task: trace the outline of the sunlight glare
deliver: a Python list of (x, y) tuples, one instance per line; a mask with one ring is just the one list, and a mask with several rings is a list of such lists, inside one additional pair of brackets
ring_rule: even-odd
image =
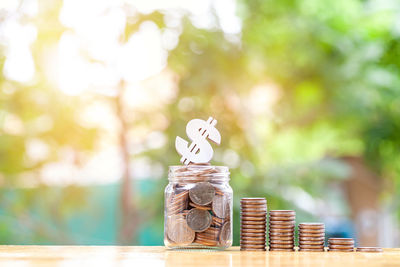
[(264, 83), (255, 86), (251, 89), (250, 94), (247, 100), (247, 104), (250, 111), (256, 115), (269, 113), (267, 114), (272, 115), (272, 109), (275, 103), (280, 99), (281, 95), (280, 89), (275, 84), (271, 83)]
[(30, 82), (33, 78), (35, 73), (35, 68), (33, 58), (30, 49), (30, 45), (36, 40), (37, 30), (33, 24), (28, 24), (22, 25), (17, 21), (13, 19), (9, 19), (2, 24), (0, 30), (1, 37), (5, 39), (6, 45), (6, 49), (5, 53), (6, 59), (4, 65), (3, 73), (8, 79), (24, 83)]
[(118, 63), (117, 65), (124, 80), (130, 82), (135, 82), (143, 80), (152, 76), (158, 73), (166, 66), (167, 52), (162, 48), (161, 33), (158, 27), (152, 22), (145, 22), (141, 24), (139, 31), (131, 36), (128, 41), (123, 47), (118, 56)]

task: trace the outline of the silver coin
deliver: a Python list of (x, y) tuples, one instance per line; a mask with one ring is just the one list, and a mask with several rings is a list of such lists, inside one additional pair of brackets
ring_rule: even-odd
[(168, 235), (169, 239), (177, 245), (188, 245), (192, 243), (195, 237), (195, 232), (191, 229), (190, 228), (187, 223), (186, 220), (182, 219), (178, 219), (171, 222), (171, 226), (168, 230)]
[(225, 222), (221, 228), (221, 229), (219, 237), (219, 241), (222, 246), (228, 246), (231, 238), (231, 224), (228, 220), (227, 222)]
[(212, 217), (210, 213), (206, 210), (204, 210), (195, 208), (190, 210), (186, 217), (186, 219), (188, 226), (196, 232), (200, 232), (204, 231), (208, 228), (209, 228), (212, 222)]
[(196, 204), (201, 205), (206, 205), (211, 203), (212, 202), (215, 195), (215, 188), (208, 182), (199, 182), (201, 183), (197, 183), (194, 187), (189, 190), (189, 196), (192, 201)]
[(228, 198), (223, 195), (215, 195), (212, 202), (212, 209), (215, 215), (220, 218), (225, 218), (229, 210)]

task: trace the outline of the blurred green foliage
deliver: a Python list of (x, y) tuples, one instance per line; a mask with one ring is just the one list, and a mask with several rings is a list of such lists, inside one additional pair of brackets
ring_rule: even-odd
[[(266, 196), (272, 208), (296, 208), (300, 215), (307, 212), (298, 207), (296, 201), (288, 202), (284, 192), (293, 189), (304, 190), (315, 198), (322, 198), (329, 201), (329, 183), (332, 178), (346, 178), (349, 170), (340, 162), (327, 158), (354, 155), (364, 157), (371, 168), (393, 185), (386, 189), (398, 208), (398, 194), (392, 194), (400, 190), (400, 160), (398, 151), (400, 147), (400, 81), (399, 76), (400, 33), (395, 21), (400, 11), (399, 6), (385, 7), (376, 1), (240, 1), (240, 15), (243, 21), (240, 43), (230, 42), (221, 30), (208, 31), (196, 28), (187, 19), (177, 48), (169, 54), (169, 65), (181, 76), (179, 98), (194, 98), (194, 108), (183, 113), (174, 102), (171, 106), (171, 119), (173, 123), (169, 130), (169, 141), (183, 131), (186, 122), (194, 117), (206, 117), (211, 114), (219, 120), (218, 127), (222, 132), (223, 142), (217, 153), (227, 149), (234, 149), (240, 156), (243, 168), (232, 169), (232, 183), (237, 200), (243, 196)], [(277, 84), (281, 91), (281, 98), (273, 108), (273, 116), (262, 114), (256, 117), (247, 111), (233, 108), (233, 95), (241, 102), (250, 94), (249, 88), (267, 82)], [(171, 145), (166, 153), (173, 154), (175, 148)], [(253, 167), (251, 172), (246, 171), (247, 162)], [(176, 163), (172, 159), (164, 165)], [(239, 240), (237, 231), (235, 241)]]
[[(166, 132), (168, 144), (160, 149), (142, 152), (156, 162), (166, 167), (177, 164), (179, 159), (174, 146), (175, 136), (184, 134), (186, 123), (193, 118), (216, 117), (222, 137), (222, 145), (215, 149), (214, 164), (224, 164), (236, 154), (240, 162), (231, 168), (231, 184), (234, 189), (236, 216), (238, 208), (238, 198), (245, 196), (266, 196), (271, 208), (295, 208), (302, 218), (312, 218), (311, 214), (287, 196), (294, 192), (303, 192), (315, 199), (330, 199), (329, 183), (334, 180), (346, 179), (349, 169), (338, 158), (347, 155), (363, 156), (369, 164), (390, 185), (385, 188), (385, 195), (398, 205), (400, 186), (400, 53), (400, 30), (397, 22), (400, 11), (400, 6), (384, 2), (351, 0), (327, 1), (307, 0), (303, 1), (239, 0), (238, 5), (239, 16), (242, 20), (242, 30), (239, 37), (224, 33), (220, 28), (202, 29), (195, 27), (187, 15), (182, 19), (182, 32), (177, 46), (169, 52), (168, 65), (179, 77), (179, 89), (175, 100), (168, 106), (163, 114), (171, 122)], [(76, 152), (79, 165), (79, 153), (91, 152), (99, 138), (97, 130), (82, 127), (77, 121), (81, 104), (78, 97), (65, 96), (50, 85), (40, 65), (36, 65), (37, 78), (33, 85), (22, 85), (0, 77), (0, 119), (10, 112), (23, 121), (24, 130), (22, 135), (0, 134), (0, 174), (3, 190), (14, 187), (27, 171), (33, 181), (40, 181), (39, 170), (44, 164), (57, 160), (59, 148), (70, 145)], [(33, 191), (20, 191), (19, 195), (1, 194), (0, 206), (6, 216), (14, 216), (20, 222), (32, 217), (36, 197), (49, 198), (49, 205), (39, 207), (40, 213), (46, 213), (60, 233), (72, 211), (85, 205), (85, 191), (81, 188), (71, 187), (58, 191), (41, 185)], [(62, 2), (57, 1), (43, 8), (34, 23), (38, 28), (38, 39), (31, 48), (36, 62), (50, 44), (56, 43), (65, 29), (57, 19)], [(156, 192), (141, 193), (139, 210), (142, 215), (141, 222), (151, 222), (159, 232), (163, 226), (163, 187), (168, 183), (165, 179), (160, 181)], [(138, 30), (142, 22), (153, 20), (162, 31), (166, 28), (166, 11), (159, 11), (149, 14), (136, 14), (127, 23), (123, 42)], [(48, 143), (51, 150), (47, 159), (37, 163), (26, 162), (25, 142), (31, 138), (38, 138)], [(257, 86), (266, 84), (278, 96), (270, 109), (263, 101), (259, 103), (262, 112), (253, 112), (246, 104)], [(41, 221), (36, 220), (28, 228), (33, 240), (50, 240), (63, 243), (48, 232)], [(4, 219), (0, 225), (1, 239), (8, 243), (17, 243), (21, 241), (9, 226), (13, 224)], [(42, 131), (34, 126), (44, 118), (54, 122), (50, 130)], [(139, 114), (143, 119), (139, 124), (145, 126), (154, 114)], [(5, 57), (0, 46), (0, 62), (3, 67)], [(148, 195), (154, 195), (154, 201), (148, 201)], [(235, 228), (235, 241), (238, 234)]]

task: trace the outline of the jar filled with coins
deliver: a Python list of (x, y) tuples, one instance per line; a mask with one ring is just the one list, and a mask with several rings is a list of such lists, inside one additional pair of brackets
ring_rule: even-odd
[(223, 249), (232, 246), (232, 219), (233, 191), (229, 184), (229, 171), (228, 167), (222, 166), (212, 166), (208, 164), (190, 164), (186, 166), (170, 166), (168, 175), (169, 183), (165, 190), (164, 233), (164, 243), (167, 248), (204, 248)]

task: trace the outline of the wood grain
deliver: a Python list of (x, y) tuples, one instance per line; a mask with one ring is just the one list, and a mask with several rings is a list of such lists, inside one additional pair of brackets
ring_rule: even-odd
[(106, 266), (128, 266), (132, 267), (143, 266), (147, 267), (158, 266), (176, 267), (181, 266), (275, 266), (318, 266), (329, 267), (360, 266), (364, 267), (381, 266), (400, 266), (400, 249), (384, 249), (384, 253), (361, 253), (357, 252), (347, 253), (319, 252), (241, 252), (237, 246), (224, 251), (189, 250), (179, 251), (168, 250), (163, 247), (140, 247), (128, 246), (124, 247), (112, 246), (0, 246), (0, 266), (93, 266), (97, 267)]

